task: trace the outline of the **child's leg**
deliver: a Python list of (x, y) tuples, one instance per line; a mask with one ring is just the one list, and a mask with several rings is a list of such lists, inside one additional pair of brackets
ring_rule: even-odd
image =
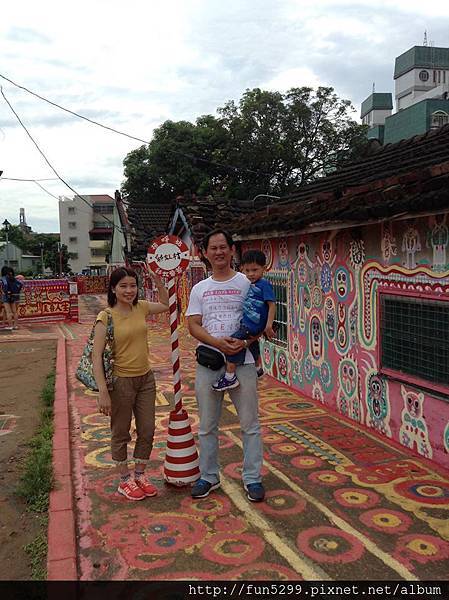
[(231, 379), (235, 374), (237, 365), (235, 363), (228, 361), (226, 363), (226, 369), (225, 376), (229, 375), (230, 376), (229, 379)]

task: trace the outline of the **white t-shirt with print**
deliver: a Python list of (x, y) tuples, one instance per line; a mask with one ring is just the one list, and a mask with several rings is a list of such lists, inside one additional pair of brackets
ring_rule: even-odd
[[(241, 273), (236, 273), (232, 278), (226, 281), (217, 281), (210, 277), (196, 284), (192, 289), (186, 316), (202, 315), (202, 325), (209, 334), (218, 338), (228, 336), (238, 330), (243, 313), (243, 305), (250, 286), (249, 280)], [(253, 355), (247, 350), (244, 364), (254, 363)]]

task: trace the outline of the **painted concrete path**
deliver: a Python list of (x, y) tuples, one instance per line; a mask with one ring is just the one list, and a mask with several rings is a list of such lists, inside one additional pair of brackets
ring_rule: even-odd
[[(74, 370), (93, 319), (104, 298), (91, 296), (82, 302), (83, 323), (61, 328), (67, 340), (67, 360), (72, 439), (72, 475), (75, 483), (79, 579), (191, 579), (204, 580), (237, 579), (295, 580), (299, 579), (374, 580), (446, 580), (449, 572), (449, 473), (438, 469), (430, 463), (328, 411), (325, 406), (305, 398), (267, 377), (260, 381), (260, 411), (265, 451), (264, 481), (268, 495), (264, 504), (250, 504), (242, 488), (240, 477), (242, 451), (238, 423), (232, 404), (226, 398), (223, 406), (220, 445), (222, 472), (221, 489), (202, 500), (191, 500), (188, 488), (177, 489), (163, 483), (163, 464), (170, 403), (172, 399), (169, 329), (164, 323), (152, 325), (149, 337), (151, 355), (158, 385), (156, 438), (149, 473), (159, 489), (159, 495), (134, 504), (115, 493), (117, 482), (110, 460), (108, 419), (96, 412), (95, 394), (87, 392), (74, 378)], [(183, 401), (190, 415), (193, 432), (197, 432), (198, 418), (193, 391), (194, 381), (193, 340), (181, 334)]]

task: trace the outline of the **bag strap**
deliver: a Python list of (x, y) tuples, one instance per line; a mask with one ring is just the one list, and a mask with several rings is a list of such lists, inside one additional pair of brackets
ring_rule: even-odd
[(105, 311), (107, 313), (108, 319), (106, 330), (106, 340), (108, 344), (112, 347), (112, 346), (114, 339), (113, 317), (111, 311), (108, 307)]

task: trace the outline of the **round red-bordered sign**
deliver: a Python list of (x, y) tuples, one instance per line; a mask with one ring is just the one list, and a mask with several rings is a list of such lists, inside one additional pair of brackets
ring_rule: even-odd
[(158, 275), (164, 277), (175, 277), (179, 275), (188, 267), (190, 260), (190, 254), (187, 245), (179, 238), (173, 235), (166, 235), (155, 239), (148, 248), (147, 261), (149, 269)]

